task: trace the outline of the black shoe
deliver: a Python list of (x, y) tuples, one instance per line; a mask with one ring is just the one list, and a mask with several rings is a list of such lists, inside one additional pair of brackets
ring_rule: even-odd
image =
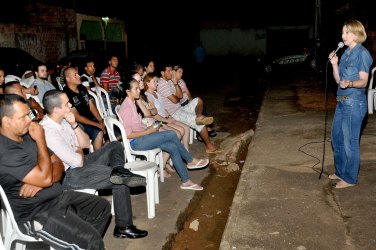
[(113, 235), (114, 235), (115, 238), (129, 238), (134, 239), (146, 237), (148, 234), (149, 233), (145, 230), (137, 229), (136, 226), (132, 225), (124, 227), (119, 227), (115, 226)]
[(110, 178), (111, 183), (120, 185), (123, 184), (128, 186), (129, 187), (146, 186), (146, 178), (143, 176), (136, 174), (132, 173), (132, 172), (125, 168), (113, 168)]
[(208, 135), (211, 137), (213, 137), (217, 136), (217, 134), (215, 130), (210, 130), (212, 131), (208, 131)]

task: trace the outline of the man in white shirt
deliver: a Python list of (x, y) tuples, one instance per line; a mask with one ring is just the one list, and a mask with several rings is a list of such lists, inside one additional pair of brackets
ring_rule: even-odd
[(46, 65), (43, 63), (37, 63), (33, 68), (35, 79), (31, 86), (32, 87), (36, 86), (38, 90), (38, 95), (37, 95), (39, 100), (42, 101), (44, 94), (49, 90), (56, 89), (53, 85), (52, 83), (48, 82), (47, 77), (48, 79), (47, 69)]
[(114, 203), (115, 217), (115, 222), (114, 237), (121, 238), (141, 238), (147, 236), (147, 231), (139, 229), (133, 225), (130, 192), (129, 187), (142, 186), (146, 186), (146, 179), (142, 176), (134, 174), (124, 167), (125, 161), (124, 148), (120, 142), (111, 142), (92, 153), (84, 155), (83, 148), (88, 148), (90, 145), (89, 137), (81, 128), (75, 120), (74, 114), (70, 111), (72, 106), (65, 92), (57, 90), (46, 91), (43, 101), (45, 106), (46, 114), (40, 124), (44, 127), (46, 140), (48, 147), (62, 160), (65, 167), (65, 176), (63, 182), (63, 189), (112, 189)]

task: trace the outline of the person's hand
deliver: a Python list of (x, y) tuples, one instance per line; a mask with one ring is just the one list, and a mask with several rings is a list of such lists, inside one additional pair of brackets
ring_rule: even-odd
[(341, 80), (339, 84), (342, 89), (349, 88), (347, 87), (352, 87), (353, 85), (353, 81), (347, 80), (343, 80), (342, 82)]
[(339, 59), (335, 52), (336, 51), (334, 51), (330, 53), (328, 58), (329, 58), (331, 64), (338, 64), (338, 59)]
[(174, 123), (175, 119), (171, 117), (167, 118), (166, 117), (166, 122), (169, 123)]
[(69, 113), (66, 113), (64, 118), (65, 118), (68, 123), (73, 127), (76, 127), (77, 123), (75, 119), (75, 117), (73, 113), (71, 112), (67, 112)]
[(147, 134), (149, 134), (159, 131), (159, 127), (160, 129), (159, 125), (158, 127), (154, 127), (154, 123), (152, 126), (147, 127), (146, 131), (149, 133)]
[(31, 122), (30, 126), (29, 127), (29, 134), (33, 140), (37, 142), (45, 139), (44, 133), (44, 129), (43, 128), (39, 123), (35, 122)]
[(178, 79), (176, 74), (174, 70), (172, 72), (172, 78), (171, 79), (176, 86), (178, 83)]
[(25, 94), (36, 95), (40, 94), (39, 93), (38, 89), (36, 88), (30, 87), (28, 88), (24, 88), (23, 91)]
[(19, 195), (22, 197), (27, 198), (34, 197), (37, 193), (38, 192), (43, 189), (43, 188), (28, 184), (25, 183), (21, 186)]
[(106, 130), (105, 125), (103, 120), (99, 122), (98, 121), (97, 127), (100, 128), (104, 133)]

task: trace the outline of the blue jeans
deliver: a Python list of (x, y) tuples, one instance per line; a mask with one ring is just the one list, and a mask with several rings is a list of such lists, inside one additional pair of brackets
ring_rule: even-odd
[(363, 119), (367, 111), (367, 104), (366, 100), (359, 100), (350, 98), (349, 99), (340, 101), (337, 103), (332, 126), (332, 142), (334, 153), (334, 162), (336, 170), (336, 175), (348, 183), (353, 184), (357, 183), (360, 161), (360, 135)]
[(124, 167), (125, 161), (124, 148), (120, 142), (110, 142), (94, 152), (86, 155), (83, 167), (72, 168), (67, 170), (63, 182), (63, 189), (73, 189), (73, 190), (89, 188), (98, 190), (105, 189), (112, 189), (115, 215), (115, 222), (116, 226), (123, 227), (133, 224), (132, 217), (132, 211), (130, 193), (129, 187), (125, 185), (115, 185), (110, 182), (110, 178), (113, 167)]
[(150, 150), (155, 148), (159, 148), (164, 151), (170, 154), (173, 164), (177, 171), (183, 183), (189, 180), (188, 172), (186, 166), (184, 162), (192, 162), (193, 158), (180, 141), (174, 131), (160, 131), (137, 138), (132, 141), (131, 147), (135, 150)]

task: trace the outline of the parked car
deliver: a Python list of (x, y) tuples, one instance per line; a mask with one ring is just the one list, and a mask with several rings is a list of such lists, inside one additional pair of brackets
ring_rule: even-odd
[(274, 72), (279, 69), (283, 69), (284, 70), (291, 67), (291, 66), (297, 68), (301, 66), (302, 67), (308, 69), (316, 70), (318, 69), (317, 60), (315, 53), (311, 53), (308, 49), (304, 48), (302, 53), (300, 54), (292, 54), (272, 59), (260, 59), (260, 62), (264, 73), (270, 73)]
[(31, 69), (32, 65), (40, 61), (27, 52), (21, 49), (17, 48), (4, 47), (0, 47), (0, 67), (4, 68), (6, 74), (9, 75), (15, 75), (19, 77), (21, 77), (22, 76), (24, 72)]

